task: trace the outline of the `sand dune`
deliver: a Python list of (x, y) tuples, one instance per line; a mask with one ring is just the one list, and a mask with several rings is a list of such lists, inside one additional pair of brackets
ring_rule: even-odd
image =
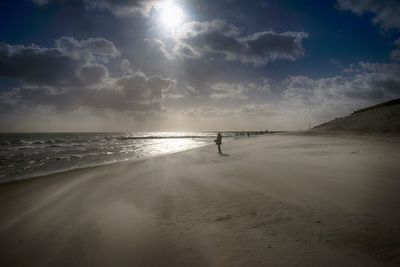
[(343, 132), (364, 133), (387, 134), (393, 134), (397, 135), (400, 134), (400, 99), (394, 100), (379, 104), (375, 106), (365, 108), (354, 112), (350, 115), (345, 117), (335, 119), (317, 126), (312, 129), (312, 132)]
[(218, 155), (213, 145), (180, 153), (139, 161), (78, 170), (0, 186), (0, 266), (400, 266), (400, 181), (399, 177), (400, 141), (396, 139), (312, 136), (271, 135), (262, 137), (238, 139), (224, 144), (224, 155)]

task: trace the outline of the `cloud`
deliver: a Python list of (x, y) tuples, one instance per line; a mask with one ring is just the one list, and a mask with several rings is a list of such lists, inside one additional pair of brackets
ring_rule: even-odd
[(392, 60), (399, 61), (400, 61), (400, 49), (395, 49), (397, 50), (393, 50), (390, 55)]
[(338, 0), (338, 6), (342, 9), (351, 11), (359, 15), (361, 15), (365, 13), (369, 13), (373, 14), (373, 22), (381, 27), (386, 30), (392, 28), (400, 29), (400, 2), (397, 0)]
[(117, 16), (134, 16), (139, 14), (147, 16), (158, 2), (162, 0), (83, 0), (84, 4), (87, 9), (93, 9), (109, 11)]
[(161, 110), (161, 101), (163, 97), (163, 93), (175, 86), (175, 81), (171, 79), (166, 78), (156, 75), (152, 76), (148, 76), (141, 72), (137, 72), (117, 78), (108, 78), (103, 81), (94, 88), (84, 87), (78, 89), (67, 87), (62, 88), (58, 87), (34, 85), (25, 85), (0, 94), (0, 104), (15, 108), (34, 108), (40, 106), (50, 107), (54, 110), (62, 111), (69, 110), (75, 110), (81, 107), (86, 107), (94, 109), (108, 109), (116, 111), (133, 111), (156, 110)]
[[(191, 109), (191, 115), (206, 118), (223, 118), (230, 122), (238, 120), (244, 123), (257, 122), (259, 126), (267, 122), (266, 127), (270, 128), (269, 124), (275, 127), (292, 129), (296, 127), (303, 128), (308, 127), (309, 119), (313, 125), (341, 116), (347, 115), (357, 109), (391, 99), (400, 97), (400, 64), (394, 63), (384, 64), (361, 62), (350, 67), (346, 74), (326, 78), (316, 79), (305, 76), (291, 76), (276, 85), (276, 89), (282, 90), (281, 99), (267, 100), (262, 104), (254, 104), (254, 96), (242, 101), (248, 102), (238, 107), (232, 106), (222, 106), (216, 109), (209, 106)], [(233, 86), (235, 94), (246, 92)]]
[(210, 106), (200, 106), (202, 107), (197, 107), (188, 109), (184, 112), (190, 117), (203, 118), (213, 118), (228, 117), (233, 115), (232, 109), (228, 108), (218, 108)]
[(261, 79), (261, 83), (257, 82), (251, 82), (246, 84), (238, 83), (231, 83), (219, 82), (211, 85), (212, 92), (209, 96), (210, 98), (215, 99), (248, 99), (250, 95), (256, 93), (260, 93), (265, 94), (270, 93), (270, 86), (267, 80)]
[(48, 4), (50, 0), (32, 0), (33, 3), (38, 5), (41, 6)]
[(87, 38), (89, 39), (79, 41), (72, 37), (63, 37), (55, 41), (56, 46), (62, 53), (71, 57), (75, 59), (82, 59), (86, 61), (93, 61), (97, 60), (106, 61), (110, 58), (114, 58), (120, 56), (119, 50), (115, 47), (114, 43), (110, 41), (103, 38)]
[(186, 111), (188, 116), (201, 118), (202, 117), (210, 118), (237, 117), (256, 118), (265, 117), (269, 117), (273, 116), (278, 115), (277, 108), (270, 104), (245, 104), (238, 107), (234, 107), (218, 108), (210, 106), (204, 106), (195, 108), (191, 108)]
[(174, 56), (177, 56), (181, 58), (192, 59), (196, 59), (201, 58), (202, 55), (201, 52), (197, 51), (191, 46), (187, 44), (178, 42), (173, 49), (173, 50), (172, 54), (164, 51), (166, 51), (165, 46), (165, 44), (163, 48), (163, 43), (159, 44), (159, 50), (163, 52), (167, 59), (168, 58), (174, 58)]
[(122, 111), (161, 110), (163, 94), (175, 86), (175, 80), (156, 75), (147, 75), (141, 72), (133, 72), (130, 62), (125, 59), (120, 62), (123, 69), (123, 75), (119, 77), (111, 77), (108, 69), (105, 65), (109, 59), (119, 57), (120, 53), (113, 43), (103, 38), (90, 38), (83, 40), (77, 40), (71, 37), (63, 37), (55, 41), (55, 46), (50, 48), (40, 47), (36, 45), (13, 45), (0, 43), (0, 76), (16, 81), (21, 81), (20, 85), (8, 91), (4, 90), (0, 95), (0, 102), (2, 110), (6, 108), (15, 110), (20, 108), (28, 110), (39, 107), (48, 107), (56, 111), (73, 110), (82, 107), (97, 109), (106, 109)]
[(312, 79), (306, 76), (290, 76), (281, 84), (285, 89), (282, 94), (283, 100), (282, 105), (285, 109), (295, 111), (301, 116), (302, 113), (313, 115), (315, 119), (321, 122), (332, 118), (339, 115), (345, 115), (355, 109), (363, 107), (393, 98), (400, 97), (400, 64), (393, 63), (387, 64), (369, 63), (361, 62), (351, 68), (354, 75), (349, 77), (341, 76), (337, 76), (320, 79)]
[(125, 74), (129, 74), (133, 73), (132, 66), (130, 62), (127, 59), (123, 59), (121, 63), (121, 69), (124, 75)]
[(185, 88), (187, 93), (191, 95), (196, 95), (200, 93), (200, 91), (194, 87), (189, 85), (186, 85)]
[[(132, 16), (141, 15), (148, 16), (151, 11), (157, 3), (163, 0), (77, 0), (83, 2), (86, 9), (93, 10), (101, 10), (110, 12), (117, 16)], [(50, 3), (62, 2), (65, 0), (30, 0), (35, 4), (39, 6), (44, 6)]]
[[(163, 0), (77, 0), (83, 2), (85, 8), (89, 10), (98, 10), (107, 11), (117, 16), (132, 16), (141, 15), (148, 16), (151, 11), (158, 2)], [(35, 5), (43, 6), (48, 4), (52, 2), (61, 2), (64, 0), (31, 0)]]
[(106, 67), (97, 62), (106, 62), (109, 58), (113, 58), (119, 56), (119, 52), (112, 42), (102, 38), (90, 38), (85, 40), (79, 41), (71, 37), (63, 37), (55, 41), (55, 47), (47, 48), (41, 47), (34, 45), (12, 45), (4, 43), (0, 43), (0, 77), (15, 79), (29, 83), (41, 84), (55, 86), (76, 86), (97, 83), (108, 76), (108, 71)]
[(77, 83), (79, 80), (76, 73), (80, 66), (80, 62), (64, 54), (58, 48), (43, 48), (33, 45), (28, 46), (16, 45), (12, 45), (1, 43), (0, 46), (0, 76), (2, 77), (22, 80), (26, 82), (30, 82), (52, 84), (56, 84)]
[(246, 105), (242, 105), (240, 109), (240, 114), (247, 116), (253, 117), (254, 116), (258, 117), (261, 116), (274, 116), (278, 114), (278, 113), (272, 104), (248, 104)]
[(122, 92), (125, 97), (129, 100), (137, 102), (144, 102), (161, 101), (163, 91), (175, 85), (175, 81), (171, 79), (167, 79), (160, 76), (152, 76), (148, 77), (143, 73), (137, 72), (132, 74), (121, 77), (112, 81), (111, 88), (117, 87), (117, 91)]
[(210, 94), (210, 98), (217, 99), (235, 98), (240, 99), (245, 99), (249, 98), (244, 94), (247, 92), (247, 88), (240, 84), (232, 84), (219, 82), (212, 85), (211, 88), (214, 91)]
[(400, 61), (400, 39), (397, 39), (395, 42), (395, 44), (397, 48), (398, 49), (393, 50), (390, 55), (391, 59), (396, 61)]
[(154, 39), (144, 39), (144, 41), (152, 51), (156, 51), (158, 55), (157, 56), (161, 55), (162, 56), (168, 59), (172, 59), (172, 57), (168, 51), (167, 46), (164, 41), (161, 40), (156, 38), (152, 38)]
[[(396, 0), (338, 0), (338, 7), (344, 10), (348, 10), (360, 15), (367, 13), (373, 14), (372, 21), (376, 24), (380, 26), (383, 30), (387, 30), (392, 29), (400, 30), (400, 1)], [(394, 42), (398, 49), (393, 50), (390, 54), (390, 58), (396, 61), (400, 61), (400, 39)]]
[(82, 106), (95, 108), (108, 109), (120, 111), (132, 111), (155, 110), (161, 110), (161, 101), (163, 97), (163, 93), (176, 84), (174, 80), (155, 75), (156, 76), (148, 76), (141, 72), (137, 72), (117, 78), (111, 78), (94, 90), (85, 90), (83, 101), (79, 103)]
[(82, 66), (79, 70), (77, 74), (81, 81), (85, 84), (98, 84), (104, 80), (102, 79), (104, 79), (109, 76), (108, 70), (104, 65), (89, 63), (91, 64), (86, 64)]
[(244, 63), (249, 63), (258, 66), (264, 65), (271, 61), (280, 59), (291, 60), (296, 60), (304, 56), (305, 51), (301, 41), (309, 36), (304, 32), (290, 32), (278, 33), (271, 31), (258, 32), (248, 35), (243, 34), (240, 29), (221, 20), (213, 20), (208, 22), (198, 22), (196, 21), (185, 23), (172, 37), (175, 44), (171, 52), (166, 51), (166, 46), (163, 41), (159, 40), (152, 45), (157, 45), (164, 55), (173, 56), (183, 58), (195, 59), (207, 56), (212, 57), (218, 56), (227, 61), (238, 61)]

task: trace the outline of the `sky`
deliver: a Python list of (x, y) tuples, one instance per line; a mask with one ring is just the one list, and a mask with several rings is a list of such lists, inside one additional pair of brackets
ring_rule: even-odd
[(262, 1), (228, 0), (199, 1), (189, 0), (2, 0), (0, 6), (0, 132), (162, 131), (253, 130), (293, 130), (304, 129), (350, 113), (360, 108), (400, 97), (400, 0), (266, 0)]

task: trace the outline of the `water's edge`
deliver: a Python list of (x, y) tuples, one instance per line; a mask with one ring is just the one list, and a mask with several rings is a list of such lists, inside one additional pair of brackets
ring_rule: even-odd
[(38, 179), (54, 175), (66, 173), (73, 171), (90, 169), (110, 165), (127, 163), (126, 164), (137, 162), (160, 157), (167, 156), (174, 154), (181, 153), (196, 149), (202, 148), (207, 146), (214, 145), (211, 143), (206, 143), (195, 147), (191, 147), (184, 150), (168, 152), (161, 154), (151, 155), (147, 155), (140, 158), (133, 158), (102, 163), (91, 165), (75, 167), (67, 169), (60, 169), (60, 170), (38, 173), (31, 175), (23, 176), (16, 179), (4, 180), (5, 181), (0, 180), (0, 186), (23, 182), (29, 180), (34, 179)]

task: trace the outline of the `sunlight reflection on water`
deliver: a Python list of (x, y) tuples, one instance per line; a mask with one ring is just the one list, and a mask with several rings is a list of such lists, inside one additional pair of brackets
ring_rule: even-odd
[(201, 146), (207, 143), (204, 141), (189, 139), (168, 139), (166, 140), (152, 140), (147, 147), (147, 154), (151, 155), (155, 155), (166, 154), (185, 150)]
[(176, 132), (148, 132), (144, 133), (55, 133), (50, 134), (46, 133), (30, 134), (6, 134), (0, 135), (0, 182), (15, 180), (38, 176), (51, 173), (121, 161), (143, 158), (177, 152), (198, 147), (211, 143), (215, 134), (211, 132), (194, 133)]

